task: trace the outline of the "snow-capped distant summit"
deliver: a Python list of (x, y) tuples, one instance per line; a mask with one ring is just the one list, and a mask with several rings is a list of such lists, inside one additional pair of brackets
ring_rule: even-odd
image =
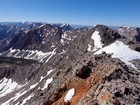
[(57, 24), (52, 24), (52, 25), (60, 28), (64, 31), (71, 31), (75, 29), (69, 24), (65, 23), (59, 23)]
[(63, 25), (62, 23), (60, 27), (69, 26), (69, 24), (65, 23)]
[(120, 26), (123, 28), (125, 28), (129, 29), (131, 27), (124, 25)]

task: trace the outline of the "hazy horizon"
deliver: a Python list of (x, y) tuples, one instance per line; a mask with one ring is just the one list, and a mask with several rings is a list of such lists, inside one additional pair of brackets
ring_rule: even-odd
[(0, 0), (0, 14), (1, 12), (0, 22), (20, 22), (24, 21), (35, 22), (59, 23), (65, 23), (79, 25), (88, 25), (92, 26), (98, 24), (103, 24), (111, 26), (120, 26), (124, 25), (129, 26), (140, 26), (140, 13), (139, 15), (140, 7), (139, 8), (140, 1), (138, 0), (88, 0), (21, 0), (23, 1), (15, 0)]

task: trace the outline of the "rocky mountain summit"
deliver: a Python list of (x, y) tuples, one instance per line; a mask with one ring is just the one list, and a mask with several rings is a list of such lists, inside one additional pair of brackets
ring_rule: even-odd
[(139, 28), (131, 28), (121, 27), (117, 30), (112, 29), (104, 25), (97, 25), (91, 29), (88, 29), (87, 27), (75, 29), (67, 24), (41, 24), (34, 28), (26, 29), (15, 32), (9, 36), (4, 39), (0, 40), (0, 104), (3, 105), (140, 105), (140, 49), (139, 42), (140, 38), (138, 36), (140, 35)]

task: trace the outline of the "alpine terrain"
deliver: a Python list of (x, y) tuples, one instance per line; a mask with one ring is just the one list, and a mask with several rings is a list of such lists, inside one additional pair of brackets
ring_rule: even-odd
[(140, 28), (123, 26), (115, 29), (104, 25), (97, 25), (89, 29), (88, 27), (78, 28), (74, 28), (68, 24), (54, 24), (31, 22), (18, 22), (12, 23), (9, 22), (5, 23), (0, 23), (0, 105), (140, 105)]

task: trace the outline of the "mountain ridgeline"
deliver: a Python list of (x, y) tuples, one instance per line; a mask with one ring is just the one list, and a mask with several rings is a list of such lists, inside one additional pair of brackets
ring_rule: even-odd
[(0, 26), (0, 104), (3, 105), (140, 105), (140, 28), (130, 27), (123, 26), (115, 29), (108, 27), (104, 25), (97, 25), (90, 29), (88, 27), (78, 28), (74, 28), (68, 24), (51, 24), (45, 23), (27, 22), (7, 23), (1, 23)]

